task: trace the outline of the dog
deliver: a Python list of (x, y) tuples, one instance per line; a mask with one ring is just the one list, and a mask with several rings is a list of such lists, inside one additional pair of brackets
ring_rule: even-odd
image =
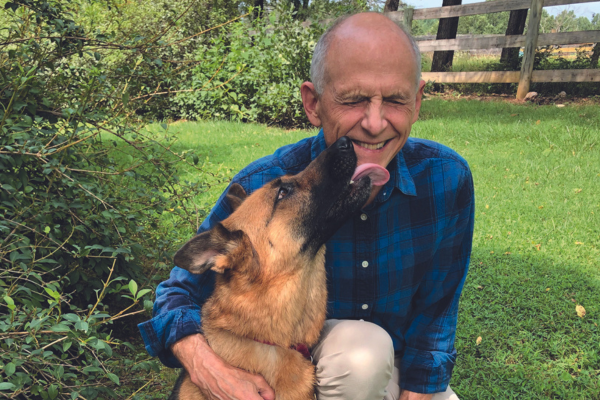
[[(210, 269), (217, 273), (213, 294), (202, 307), (202, 325), (203, 333), (213, 351), (233, 366), (261, 375), (274, 390), (277, 400), (314, 400), (315, 372), (307, 350), (317, 343), (326, 315), (326, 300), (325, 243), (348, 218), (360, 210), (369, 197), (373, 180), (388, 172), (381, 167), (370, 164), (356, 168), (357, 160), (350, 138), (342, 137), (322, 153), (299, 174), (277, 178), (248, 196), (239, 184), (232, 184), (226, 195), (226, 200), (234, 211), (229, 217), (209, 230), (194, 237), (177, 252), (174, 259), (176, 265), (198, 275)], [(175, 386), (169, 400), (197, 400), (205, 398), (184, 369)]]

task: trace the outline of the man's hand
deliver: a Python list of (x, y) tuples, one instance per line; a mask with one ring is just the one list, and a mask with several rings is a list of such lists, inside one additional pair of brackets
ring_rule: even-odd
[(262, 376), (249, 373), (230, 365), (217, 355), (209, 346), (205, 338), (201, 334), (196, 334), (185, 337), (174, 344), (171, 348), (174, 354), (189, 374), (192, 382), (211, 400), (275, 400), (275, 393)]
[(424, 394), (412, 392), (406, 390), (402, 390), (400, 395), (399, 400), (429, 400), (434, 396), (431, 394)]

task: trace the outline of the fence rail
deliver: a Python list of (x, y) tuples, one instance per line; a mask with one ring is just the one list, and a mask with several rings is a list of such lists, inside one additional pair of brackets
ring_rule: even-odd
[[(421, 40), (417, 42), (421, 52), (426, 52), (446, 50), (468, 50), (498, 48), (513, 47), (523, 47), (526, 43), (526, 37), (522, 35), (481, 35), (468, 38), (447, 39), (437, 40)], [(600, 30), (568, 32), (539, 34), (537, 44), (537, 46), (574, 44), (583, 44), (600, 42)]]
[(530, 10), (527, 35), (482, 35), (466, 38), (431, 40), (418, 40), (418, 45), (421, 52), (502, 48), (524, 48), (521, 71), (440, 72), (427, 72), (422, 74), (423, 79), (443, 83), (519, 83), (517, 98), (524, 98), (529, 89), (531, 82), (600, 82), (600, 69), (533, 71), (533, 61), (537, 46), (596, 43), (596, 47), (600, 45), (600, 30), (539, 34), (542, 7), (593, 2), (600, 0), (497, 0), (485, 2), (462, 5), (399, 11), (386, 13), (390, 18), (410, 29), (414, 20), (448, 18), (526, 9)]
[[(518, 83), (520, 79), (520, 71), (475, 71), (471, 72), (422, 72), (422, 80), (449, 83)], [(600, 82), (600, 70), (596, 69), (576, 69), (574, 70), (533, 70), (532, 75), (531, 82)]]
[[(529, 9), (531, 5), (531, 0), (495, 0), (483, 2), (461, 5), (431, 8), (417, 9), (413, 9), (413, 20), (420, 20), (446, 18), (476, 15), (516, 10)], [(594, 2), (599, 0), (545, 0), (544, 7)], [(404, 11), (396, 11), (387, 13), (389, 17), (398, 22), (402, 22)]]

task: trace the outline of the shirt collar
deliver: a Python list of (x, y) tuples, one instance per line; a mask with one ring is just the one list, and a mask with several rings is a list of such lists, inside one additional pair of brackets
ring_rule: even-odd
[[(396, 188), (406, 195), (415, 196), (417, 195), (414, 181), (408, 168), (402, 151), (400, 151), (388, 165), (388, 170), (390, 173), (390, 179), (384, 186), (377, 197), (376, 201), (385, 201), (390, 197), (394, 187)], [(324, 136), (323, 129), (321, 129), (312, 144), (311, 149), (311, 160), (313, 160), (323, 151), (327, 148)]]

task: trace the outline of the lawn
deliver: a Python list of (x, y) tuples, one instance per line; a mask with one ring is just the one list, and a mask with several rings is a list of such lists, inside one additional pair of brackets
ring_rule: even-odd
[[(536, 399), (543, 398), (600, 399), (600, 174), (600, 107), (567, 105), (563, 108), (478, 101), (448, 101), (434, 98), (424, 101), (420, 120), (413, 128), (413, 136), (434, 140), (450, 146), (466, 158), (472, 168), (475, 184), (477, 206), (474, 242), (470, 271), (462, 297), (456, 343), (459, 355), (451, 384), (461, 399)], [(179, 136), (178, 150), (193, 148), (199, 152), (203, 170), (219, 176), (226, 181), (245, 165), (281, 146), (315, 134), (315, 130), (288, 131), (264, 126), (217, 122), (171, 124), (168, 129)], [(200, 210), (209, 210), (227, 184), (223, 182), (198, 195), (195, 201)], [(182, 179), (197, 180), (209, 175), (181, 167)], [(194, 233), (195, 226), (179, 226), (184, 241)], [(579, 317), (575, 308), (579, 305), (585, 307), (586, 315)]]

